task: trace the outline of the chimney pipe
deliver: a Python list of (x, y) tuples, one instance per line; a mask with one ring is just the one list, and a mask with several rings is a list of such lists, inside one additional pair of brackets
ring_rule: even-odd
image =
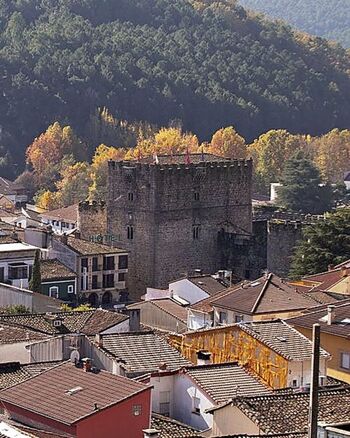
[(327, 306), (327, 325), (332, 325), (334, 323), (335, 319), (335, 307), (334, 305), (331, 305)]
[(67, 245), (68, 241), (68, 238), (66, 234), (64, 232), (60, 237), (61, 242), (65, 245)]
[(333, 264), (329, 264), (328, 267), (328, 271), (332, 271), (334, 269), (334, 265)]
[(92, 360), (89, 358), (83, 358), (82, 360), (83, 366), (83, 370), (86, 372), (91, 372), (92, 366)]
[(211, 363), (211, 354), (209, 351), (201, 350), (197, 352), (197, 365), (207, 365)]
[(160, 431), (159, 431), (155, 429), (145, 429), (143, 430), (144, 438), (159, 438), (160, 436)]
[(130, 309), (128, 310), (129, 316), (129, 331), (132, 332), (139, 332), (140, 330), (140, 309)]
[(96, 343), (98, 347), (103, 347), (103, 339), (101, 334), (99, 333), (98, 332), (95, 336), (95, 343)]

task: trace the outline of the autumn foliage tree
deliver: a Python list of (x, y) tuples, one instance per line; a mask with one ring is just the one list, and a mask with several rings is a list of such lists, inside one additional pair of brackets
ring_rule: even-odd
[(230, 127), (222, 128), (215, 132), (207, 148), (206, 147), (207, 152), (217, 155), (235, 159), (242, 159), (246, 158), (247, 152), (247, 146), (244, 138), (237, 133), (233, 126), (228, 126)]
[(54, 124), (49, 126), (46, 131), (37, 138), (34, 141), (27, 149), (27, 163), (32, 166), (37, 186), (41, 188), (51, 188), (58, 175), (60, 163), (64, 156), (71, 155), (77, 160), (84, 159), (85, 151), (84, 145), (74, 133), (70, 126), (66, 126), (62, 127), (57, 121)]

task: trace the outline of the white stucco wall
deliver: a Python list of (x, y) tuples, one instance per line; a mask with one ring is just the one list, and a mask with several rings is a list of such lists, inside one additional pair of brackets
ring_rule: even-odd
[(126, 320), (121, 322), (122, 323), (117, 324), (102, 332), (101, 333), (102, 335), (109, 334), (120, 333), (129, 332), (129, 319)]
[(231, 405), (229, 405), (219, 410), (213, 412), (213, 425), (210, 437), (211, 436), (240, 435), (240, 434), (255, 435), (259, 435), (261, 432), (256, 424), (249, 419), (245, 414), (236, 407)]
[(187, 325), (189, 330), (197, 330), (205, 327), (209, 327), (208, 328), (212, 326), (212, 322), (211, 318), (209, 314), (193, 310), (194, 309), (188, 309), (188, 314)]
[(175, 282), (169, 284), (169, 292), (179, 296), (187, 301), (191, 304), (197, 303), (199, 301), (208, 297), (209, 295), (204, 291), (200, 288), (187, 279), (182, 279)]
[[(293, 387), (293, 380), (297, 380), (297, 387), (306, 386), (304, 385), (310, 384), (311, 380), (311, 360), (307, 360), (302, 362), (292, 361), (288, 361), (288, 374), (287, 383), (289, 387)], [(325, 358), (321, 356), (320, 361), (320, 371), (319, 376), (327, 376), (327, 362)]]
[(23, 364), (30, 363), (30, 353), (26, 346), (30, 344), (30, 341), (21, 342), (8, 344), (0, 344), (0, 363), (13, 362), (19, 362)]

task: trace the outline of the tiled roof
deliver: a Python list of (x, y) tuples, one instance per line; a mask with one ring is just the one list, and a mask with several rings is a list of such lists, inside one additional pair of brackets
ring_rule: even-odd
[[(10, 330), (8, 338), (11, 339), (16, 338), (27, 339), (25, 330), (29, 330), (29, 336), (32, 336), (33, 332), (49, 335), (55, 335), (79, 332), (88, 335), (94, 335), (107, 329), (129, 318), (125, 315), (100, 309), (94, 309), (95, 310), (51, 313), (36, 314), (0, 315), (0, 324), (9, 327), (4, 330)], [(61, 326), (55, 327), (53, 323), (55, 319), (61, 319)], [(0, 340), (5, 337), (0, 330)], [(13, 331), (13, 336), (10, 332)]]
[(185, 372), (208, 394), (215, 403), (223, 403), (230, 399), (238, 396), (267, 395), (272, 393), (266, 386), (261, 383), (247, 371), (236, 363), (227, 363), (223, 364), (214, 364), (190, 367), (186, 368)]
[[(274, 321), (266, 321), (240, 323), (239, 325), (241, 329), (260, 341), (282, 356), (289, 360), (300, 361), (311, 359), (312, 353), (312, 344), (310, 340), (285, 322), (280, 320)], [(321, 348), (321, 356), (325, 357), (329, 357), (329, 354)]]
[(290, 286), (281, 279), (275, 275), (270, 273), (267, 277), (263, 277), (247, 284), (232, 288), (230, 293), (223, 296), (212, 301), (213, 307), (220, 307), (233, 310), (247, 314), (268, 313), (285, 312), (313, 307), (319, 303), (306, 295), (297, 292), (294, 287)]
[[(292, 318), (287, 320), (289, 324), (298, 327), (302, 327), (312, 329), (313, 324), (318, 323), (321, 327), (321, 332), (323, 332), (342, 337), (350, 338), (350, 301), (346, 299), (346, 302), (331, 303), (335, 308), (335, 321), (329, 326), (324, 318), (327, 316), (327, 306), (321, 306), (313, 311), (297, 317)], [(343, 320), (347, 319), (347, 321)]]
[(78, 214), (78, 204), (75, 204), (70, 206), (45, 212), (40, 215), (43, 218), (69, 222), (70, 223), (75, 223), (77, 222)]
[(151, 428), (156, 430), (160, 432), (159, 438), (186, 438), (199, 436), (198, 431), (191, 427), (180, 422), (164, 416), (152, 412), (151, 421)]
[(19, 362), (13, 362), (9, 363), (0, 363), (0, 390), (9, 387), (22, 381), (30, 377), (30, 374), (25, 371), (21, 366)]
[(339, 265), (335, 268), (325, 272), (306, 276), (302, 278), (308, 281), (311, 281), (317, 284), (317, 288), (323, 290), (327, 290), (334, 286), (347, 276), (349, 276), (349, 273), (345, 273), (344, 268), (350, 270), (350, 260), (349, 260)]
[(175, 370), (181, 367), (192, 364), (186, 359), (176, 350), (168, 344), (164, 338), (152, 332), (140, 332), (138, 333), (123, 333), (103, 336), (103, 349), (115, 357), (124, 360), (126, 369), (129, 374), (137, 373), (139, 374), (158, 370), (161, 363), (166, 363), (169, 370)]
[(9, 322), (9, 324), (4, 324), (2, 318), (3, 315), (0, 314), (0, 344), (7, 344), (25, 341), (38, 341), (46, 339), (48, 335), (26, 328), (16, 326), (12, 325), (12, 321)]
[(18, 190), (23, 191), (25, 190), (25, 187), (21, 184), (14, 182), (2, 177), (0, 177), (0, 193), (3, 194), (15, 194)]
[(77, 253), (81, 255), (86, 255), (84, 256), (93, 255), (106, 254), (127, 253), (126, 250), (102, 244), (89, 241), (71, 236), (67, 236), (67, 246), (69, 247)]
[(4, 389), (21, 382), (40, 373), (61, 363), (60, 361), (56, 361), (52, 362), (45, 362), (30, 364), (21, 365), (19, 362), (0, 363), (0, 389)]
[(324, 291), (317, 290), (313, 290), (308, 292), (307, 292), (310, 297), (321, 304), (330, 304), (338, 302), (347, 298), (347, 296), (340, 294)]
[(218, 292), (213, 295), (206, 298), (196, 303), (191, 305), (190, 308), (191, 309), (206, 313), (213, 311), (213, 309), (212, 302), (217, 299), (226, 296), (226, 294), (230, 294), (232, 292), (232, 288), (228, 288)]
[[(307, 432), (308, 422), (309, 403), (310, 395), (307, 393), (285, 395), (253, 397), (233, 400), (233, 403), (241, 409), (253, 422), (259, 426), (264, 433), (280, 433), (303, 432)], [(349, 422), (350, 414), (350, 388), (345, 389), (327, 390), (319, 392), (319, 409), (318, 422), (334, 423)]]
[[(66, 362), (34, 377), (0, 392), (0, 400), (7, 402), (24, 409), (69, 425), (73, 424), (83, 418), (96, 413), (95, 403), (100, 411), (133, 395), (148, 389), (146, 385), (99, 369), (95, 372), (86, 372), (81, 368), (76, 366), (70, 362)], [(78, 387), (82, 388), (69, 395), (69, 391)]]
[[(179, 164), (187, 164), (187, 159), (191, 163), (196, 164), (206, 162), (217, 162), (230, 161), (230, 159), (215, 155), (207, 153), (191, 153), (189, 154), (184, 154), (162, 155), (157, 155), (158, 164), (162, 165)], [(140, 162), (147, 164), (155, 164), (155, 157), (150, 156), (141, 159)]]
[(216, 293), (226, 289), (226, 286), (224, 285), (218, 280), (209, 275), (207, 276), (203, 276), (189, 277), (188, 280), (210, 295), (212, 295), (216, 294)]
[(76, 273), (67, 267), (57, 259), (52, 259), (48, 260), (41, 260), (40, 265), (41, 277), (42, 281), (48, 280), (71, 279), (76, 277), (77, 275)]

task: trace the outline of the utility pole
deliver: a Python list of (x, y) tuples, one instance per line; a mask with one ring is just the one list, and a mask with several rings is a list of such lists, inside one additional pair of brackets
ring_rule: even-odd
[(320, 350), (320, 324), (313, 324), (312, 352), (311, 380), (310, 395), (309, 413), (308, 432), (308, 438), (317, 438), (318, 407), (319, 374)]

